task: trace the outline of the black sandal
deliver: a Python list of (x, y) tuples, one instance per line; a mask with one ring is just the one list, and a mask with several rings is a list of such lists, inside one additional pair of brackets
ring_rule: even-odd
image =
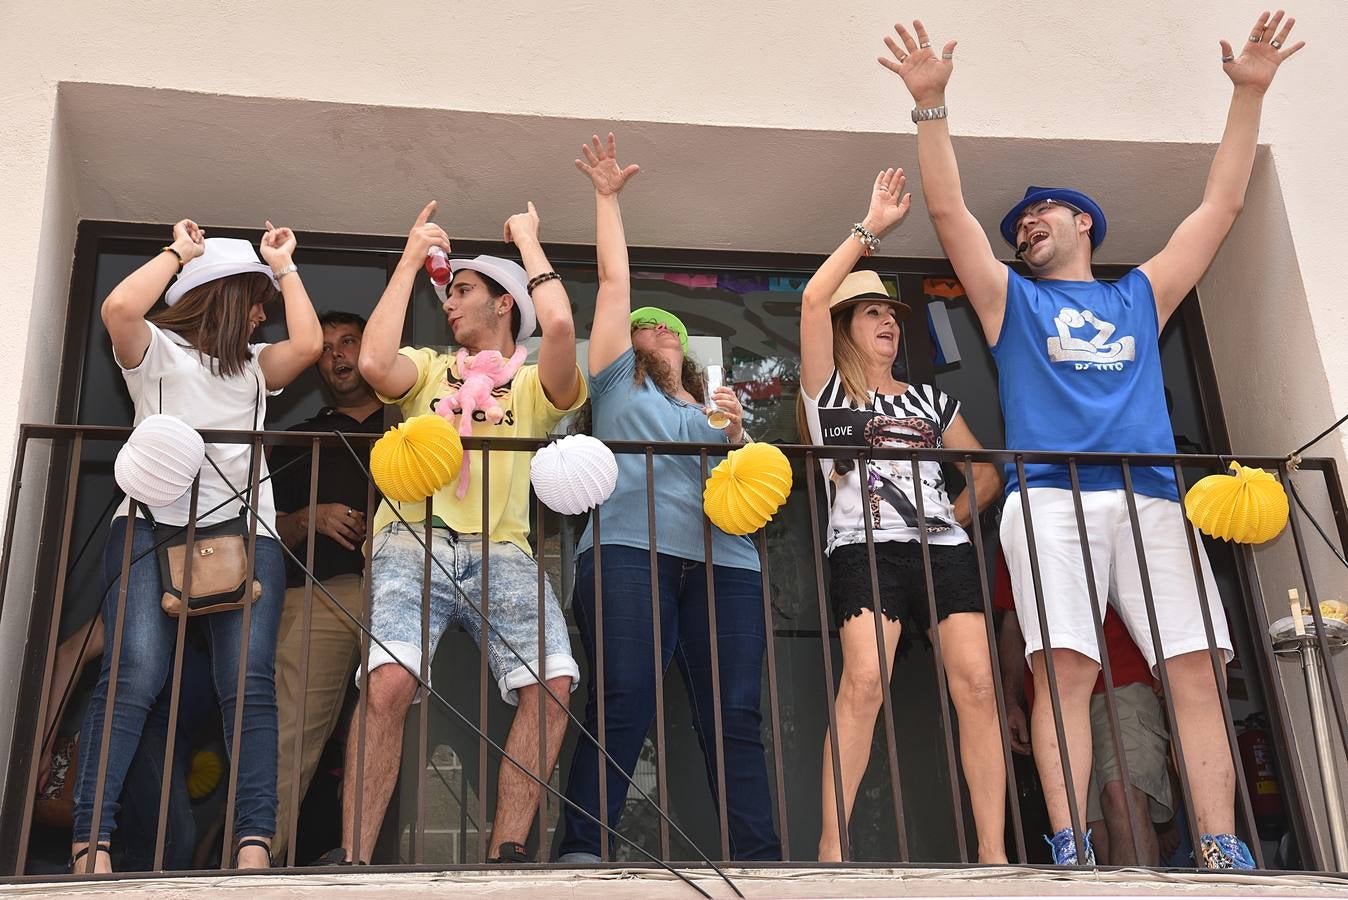
[(68, 868), (72, 874), (96, 874), (91, 872), (76, 872), (76, 865), (87, 855), (90, 846), (96, 847), (97, 852), (101, 852), (110, 853), (110, 844), (107, 842), (98, 842), (95, 844), (89, 844), (74, 854), (73, 854), (68, 863)]
[(267, 851), (268, 857), (268, 868), (273, 864), (270, 852), (270, 842), (256, 837), (242, 838), (236, 845), (233, 869), (239, 869), (238, 861), (239, 851), (246, 847), (255, 846), (262, 847)]

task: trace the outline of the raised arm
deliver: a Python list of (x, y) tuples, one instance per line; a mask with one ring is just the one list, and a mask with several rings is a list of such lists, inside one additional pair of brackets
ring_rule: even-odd
[(1169, 317), (1208, 268), (1242, 208), (1254, 161), (1263, 99), (1280, 64), (1304, 46), (1304, 42), (1283, 48), (1295, 21), (1279, 10), (1271, 18), (1266, 11), (1259, 16), (1237, 58), (1227, 40), (1220, 41), (1224, 69), (1234, 86), (1225, 129), (1208, 176), (1203, 198), (1198, 208), (1183, 221), (1160, 252), (1140, 267), (1151, 282), (1156, 302), (1159, 326), (1163, 328)]
[[(561, 279), (550, 279), (537, 286), (531, 295), (542, 337), (538, 360), (539, 377), (543, 388), (552, 404), (561, 409), (568, 409), (580, 394), (580, 382), (576, 364), (575, 331), (570, 301)], [(551, 266), (539, 242), (539, 217), (533, 204), (529, 201), (526, 212), (513, 215), (505, 222), (504, 239), (515, 244), (521, 255), (521, 261), (530, 279), (551, 271)]]
[(431, 247), (438, 246), (446, 252), (450, 251), (450, 240), (441, 227), (428, 221), (436, 207), (436, 201), (431, 201), (421, 212), (411, 230), (401, 258), (363, 332), (358, 366), (363, 378), (377, 392), (385, 397), (402, 398), (413, 386), (418, 378), (415, 363), (399, 354), (405, 317), (415, 280)]
[[(999, 338), (1006, 298), (1007, 268), (996, 257), (982, 227), (966, 207), (947, 120), (944, 116), (918, 123), (918, 159), (925, 202), (939, 238), (982, 326), (989, 345)], [(953, 55), (957, 41), (947, 42), (939, 58), (930, 47), (930, 40), (921, 22), (913, 21), (917, 41), (901, 23), (894, 26), (902, 45), (889, 36), (884, 40), (895, 59), (878, 58), (881, 65), (901, 76), (918, 109), (933, 109), (946, 107), (946, 88), (953, 71)]]
[(616, 159), (616, 142), (613, 133), (609, 133), (605, 147), (597, 135), (592, 137), (593, 148), (587, 144), (582, 145), (584, 160), (576, 159), (574, 165), (591, 179), (595, 189), (596, 217), (596, 250), (598, 273), (598, 287), (595, 312), (588, 347), (588, 370), (591, 375), (599, 373), (631, 346), (631, 291), (628, 251), (618, 197), (627, 180), (640, 170), (636, 165), (620, 166)]
[(205, 231), (188, 218), (174, 224), (171, 244), (124, 279), (107, 297), (100, 308), (100, 315), (108, 331), (117, 360), (125, 368), (134, 368), (140, 364), (148, 347), (151, 334), (144, 317), (164, 292), (169, 282), (185, 263), (204, 253)]
[[(826, 260), (807, 283), (803, 292), (800, 329), (801, 337), (801, 386), (809, 396), (816, 396), (822, 390), (834, 366), (832, 320), (829, 304), (834, 293), (867, 250), (856, 234), (850, 234)], [(887, 169), (879, 173), (875, 181), (868, 211), (861, 224), (879, 239), (899, 224), (909, 212), (911, 195), (902, 192), (907, 181), (902, 169)]]
[[(287, 339), (267, 346), (260, 354), (259, 360), (268, 388), (274, 390), (285, 387), (320, 357), (323, 344), (322, 329), (298, 270), (281, 276), (279, 281), (285, 312)], [(276, 228), (267, 220), (267, 230), (260, 243), (260, 254), (275, 274), (291, 267), (297, 242), (293, 231), (288, 227)]]

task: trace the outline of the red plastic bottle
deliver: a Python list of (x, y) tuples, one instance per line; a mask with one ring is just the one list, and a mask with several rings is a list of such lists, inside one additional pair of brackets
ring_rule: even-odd
[(450, 282), (452, 275), (450, 266), (445, 252), (440, 247), (432, 247), (427, 254), (424, 267), (431, 280), (436, 284), (443, 287)]

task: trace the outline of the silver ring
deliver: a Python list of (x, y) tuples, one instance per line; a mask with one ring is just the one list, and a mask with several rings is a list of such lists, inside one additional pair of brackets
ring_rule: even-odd
[(1228, 63), (1234, 61), (1235, 57), (1231, 54), (1221, 56), (1221, 61), (1224, 63)]
[(908, 54), (903, 54), (898, 57), (899, 64), (902, 64), (908, 58)]
[(1280, 49), (1282, 46), (1282, 42), (1275, 40), (1270, 40), (1270, 46), (1275, 49)]
[(1262, 35), (1252, 34), (1249, 37), (1249, 41), (1253, 43), (1257, 43), (1261, 42)]
[(953, 53), (949, 53), (943, 52), (940, 57), (944, 60), (953, 60)]
[(348, 518), (353, 517), (354, 514), (352, 509), (348, 506), (346, 510), (346, 515)]
[(924, 49), (928, 48), (931, 46), (930, 42), (923, 42), (919, 44), (920, 49)]

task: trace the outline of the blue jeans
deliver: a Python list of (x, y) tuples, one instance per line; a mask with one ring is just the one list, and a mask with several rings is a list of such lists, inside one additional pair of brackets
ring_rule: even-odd
[[(151, 709), (166, 685), (172, 665), (178, 623), (160, 609), (163, 590), (154, 545), (153, 526), (138, 518), (135, 525), (125, 616), (98, 840), (107, 841), (116, 829), (117, 803)], [(263, 589), (251, 612), (240, 759), (236, 761), (237, 775), (235, 837), (272, 837), (275, 829), (277, 719), (274, 678), (274, 655), (286, 581), (282, 553), (276, 540), (260, 535), (256, 539), (255, 577)], [(81, 732), (80, 770), (74, 797), (73, 842), (87, 842), (91, 830), (104, 718), (109, 684), (126, 521), (123, 516), (112, 523), (104, 557), (105, 580), (110, 582), (101, 607), (109, 637), (96, 687), (91, 697)], [(238, 669), (241, 654), (243, 611), (231, 611), (203, 617), (211, 661), (211, 674), (222, 715), (226, 744), (232, 748)]]
[[(714, 566), (714, 578), (727, 811), (731, 857), (737, 860), (780, 860), (780, 842), (775, 830), (761, 734), (761, 678), (765, 641), (760, 574), (753, 570)], [(616, 545), (602, 545), (602, 556), (606, 750), (630, 777), (655, 716), (655, 679), (652, 648), (653, 637), (649, 550)], [(658, 574), (661, 618), (662, 666), (666, 671), (675, 654), (693, 707), (694, 720), (712, 794), (716, 796), (717, 778), (706, 571), (703, 563), (659, 553)], [(592, 735), (598, 732), (593, 551), (585, 551), (577, 560), (575, 614), (591, 675), (587, 687), (585, 727)], [(576, 746), (567, 783), (567, 797), (599, 819), (598, 750), (594, 742), (582, 736)], [(599, 826), (567, 807), (563, 812), (566, 833), (559, 852), (599, 854)], [(611, 763), (607, 767), (607, 824), (617, 828), (629, 783)]]

